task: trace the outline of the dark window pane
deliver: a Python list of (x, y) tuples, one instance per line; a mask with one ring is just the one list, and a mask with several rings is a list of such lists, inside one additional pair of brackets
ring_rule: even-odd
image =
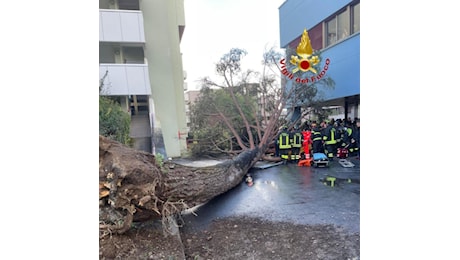
[(322, 22), (314, 27), (309, 31), (309, 35), (312, 47), (315, 50), (320, 50), (323, 48), (322, 37)]

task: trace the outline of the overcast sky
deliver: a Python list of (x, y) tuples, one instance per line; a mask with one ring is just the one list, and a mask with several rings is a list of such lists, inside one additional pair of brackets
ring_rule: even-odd
[(181, 43), (181, 48), (183, 63), (183, 68), (187, 73), (187, 82), (189, 90), (199, 89), (199, 85), (195, 81), (203, 77), (208, 76), (220, 82), (220, 78), (215, 76), (215, 63), (232, 48), (239, 48), (244, 49), (249, 53), (242, 61), (243, 68), (261, 71), (262, 68), (260, 64), (264, 50), (273, 47), (279, 48), (279, 16), (278, 9), (285, 0), (184, 0), (185, 18), (185, 29)]

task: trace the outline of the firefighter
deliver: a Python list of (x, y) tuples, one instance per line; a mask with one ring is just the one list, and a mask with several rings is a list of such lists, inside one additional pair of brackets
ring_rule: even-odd
[(351, 143), (349, 148), (350, 154), (350, 156), (357, 156), (357, 159), (359, 159), (360, 149), (359, 151), (360, 145), (360, 123), (358, 119), (355, 124), (351, 138)]
[(332, 161), (334, 157), (334, 154), (337, 150), (336, 143), (337, 145), (336, 134), (336, 130), (334, 126), (334, 122), (335, 121), (331, 120), (326, 128), (324, 132), (323, 138), (325, 149), (325, 153), (329, 160)]
[(278, 139), (278, 147), (279, 153), (281, 158), (286, 160), (290, 160), (291, 147), (290, 138), (289, 134), (287, 130), (287, 127), (283, 126), (282, 131), (279, 135), (277, 141)]
[(346, 131), (344, 121), (343, 122), (340, 118), (336, 121), (337, 125), (336, 131), (337, 133), (337, 148), (345, 148), (346, 146), (346, 141), (345, 143), (346, 135)]
[(335, 144), (336, 149), (339, 148), (341, 148), (342, 140), (342, 130), (343, 130), (340, 126), (340, 118), (339, 120), (335, 120), (333, 126), (335, 130), (335, 134), (336, 146)]
[(300, 159), (300, 152), (302, 145), (302, 134), (299, 130), (297, 126), (295, 126), (293, 131), (290, 133), (291, 145), (291, 160), (296, 161)]
[(353, 129), (350, 124), (350, 123), (347, 122), (344, 128), (343, 135), (343, 143), (344, 147), (347, 147), (350, 154), (352, 151), (350, 150), (352, 135), (353, 137)]
[(316, 123), (313, 123), (312, 125), (311, 140), (312, 138), (313, 148), (313, 153), (324, 153), (324, 149), (322, 137), (321, 130)]

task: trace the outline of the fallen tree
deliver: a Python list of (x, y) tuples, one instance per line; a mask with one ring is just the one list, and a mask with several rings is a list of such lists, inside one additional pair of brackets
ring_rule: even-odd
[[(132, 149), (108, 138), (100, 136), (99, 145), (99, 167), (100, 229), (106, 233), (116, 233), (121, 234), (129, 230), (133, 221), (140, 221), (157, 217), (163, 220), (164, 227), (168, 227), (167, 222), (174, 216), (197, 205), (203, 204), (215, 197), (231, 189), (240, 183), (249, 169), (261, 158), (271, 161), (279, 161), (280, 158), (265, 156), (265, 152), (269, 146), (274, 141), (280, 130), (280, 125), (295, 125), (302, 117), (292, 120), (286, 120), (282, 112), (288, 102), (292, 102), (292, 96), (297, 90), (302, 91), (307, 88), (297, 83), (287, 91), (284, 84), (279, 88), (275, 87), (275, 78), (264, 74), (260, 84), (266, 100), (268, 92), (271, 96), (270, 106), (266, 106), (267, 102), (261, 102), (265, 107), (259, 112), (258, 102), (252, 102), (244, 90), (245, 95), (239, 95), (240, 87), (249, 82), (246, 78), (236, 85), (237, 73), (241, 71), (240, 61), (246, 52), (239, 49), (232, 49), (229, 53), (223, 56), (221, 60), (216, 66), (216, 72), (224, 78), (224, 84), (220, 85), (207, 79), (203, 79), (205, 85), (224, 89), (227, 93), (226, 97), (231, 105), (231, 109), (227, 106), (220, 107), (216, 105), (212, 107), (213, 114), (206, 114), (205, 119), (217, 121), (226, 127), (241, 149), (238, 155), (219, 164), (206, 167), (190, 167), (177, 164), (172, 161), (163, 161), (152, 154)], [(277, 55), (271, 51), (264, 56), (264, 64), (276, 65), (279, 71)], [(208, 108), (213, 104), (207, 103)], [(203, 126), (197, 125), (197, 129)], [(253, 104), (247, 106), (243, 104)]]
[(171, 161), (160, 161), (152, 154), (130, 148), (120, 143), (100, 135), (99, 140), (99, 207), (100, 231), (106, 234), (111, 233), (121, 234), (129, 230), (133, 221), (141, 221), (154, 218), (162, 218), (166, 227), (165, 221), (187, 209), (206, 203), (214, 197), (231, 189), (240, 183), (247, 172), (261, 156), (259, 148), (244, 151), (237, 156), (216, 165), (204, 167), (193, 167), (177, 164)]

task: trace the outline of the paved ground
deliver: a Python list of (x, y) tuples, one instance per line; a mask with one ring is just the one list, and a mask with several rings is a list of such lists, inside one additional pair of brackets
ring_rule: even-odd
[[(241, 184), (226, 193), (195, 209), (197, 215), (185, 214), (182, 219), (182, 224), (175, 236), (166, 236), (162, 231), (160, 221), (155, 221), (135, 224), (132, 229), (122, 235), (114, 235), (100, 240), (100, 252), (99, 259), (169, 259), (202, 260), (244, 259), (265, 260), (269, 259), (352, 260), (360, 260), (360, 222), (359, 161), (352, 160), (356, 167), (344, 168), (335, 159), (327, 168), (299, 167), (295, 162), (263, 169), (268, 163), (259, 162), (250, 172), (254, 180), (254, 185), (250, 188), (242, 180)], [(193, 161), (183, 160), (181, 163), (196, 166), (203, 166), (219, 163), (215, 160)], [(324, 184), (322, 180), (329, 176), (345, 180), (341, 182), (337, 181), (333, 187)]]
[[(308, 167), (300, 167), (293, 163), (289, 163), (264, 169), (250, 169), (255, 184), (250, 188), (243, 182), (232, 190), (212, 200), (203, 206), (195, 208), (194, 212), (198, 215), (187, 214), (183, 216), (184, 222), (188, 228), (205, 229), (215, 219), (223, 217), (240, 216), (256, 217), (271, 221), (287, 221), (294, 224), (331, 224), (354, 233), (359, 233), (360, 221), (360, 196), (359, 181), (360, 173), (359, 160), (353, 158), (349, 159), (356, 166), (351, 168), (342, 167), (337, 160), (330, 162), (329, 167), (322, 168)], [(338, 178), (333, 187), (326, 185), (321, 181), (329, 176)], [(347, 181), (349, 178), (351, 183)]]

